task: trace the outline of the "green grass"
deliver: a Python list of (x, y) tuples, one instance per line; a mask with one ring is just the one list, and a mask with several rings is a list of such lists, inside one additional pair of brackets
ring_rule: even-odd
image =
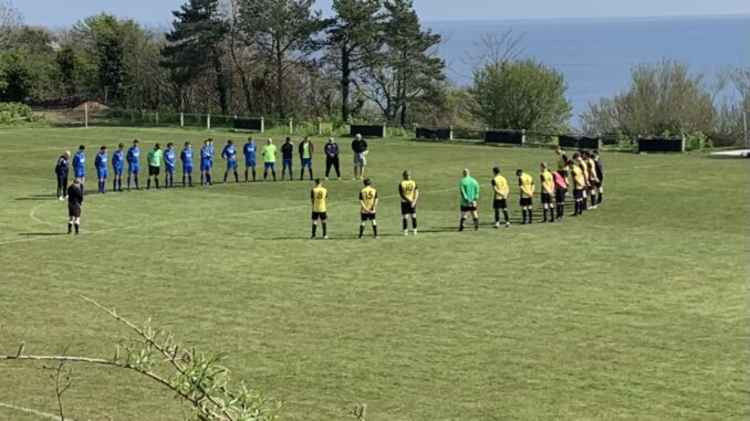
[[(491, 230), (488, 188), (491, 167), (498, 162), (509, 173), (519, 166), (536, 172), (540, 160), (553, 160), (549, 150), (390, 141), (371, 141), (371, 174), (382, 196), (378, 217), (384, 238), (355, 241), (358, 219), (355, 181), (330, 182), (330, 241), (309, 241), (308, 182), (262, 183), (86, 196), (81, 237), (46, 235), (65, 231), (66, 205), (52, 199), (54, 161), (59, 152), (86, 143), (92, 163), (94, 147), (140, 137), (145, 143), (199, 141), (206, 132), (163, 129), (111, 129), (5, 129), (0, 132), (0, 353), (13, 353), (22, 340), (28, 353), (109, 356), (126, 333), (115, 322), (77, 297), (83, 293), (140, 322), (150, 317), (188, 343), (207, 350), (228, 352), (233, 375), (283, 402), (282, 420), (343, 419), (353, 404), (367, 403), (369, 420), (486, 419), (747, 419), (750, 415), (750, 323), (748, 308), (748, 215), (750, 211), (747, 161), (710, 159), (703, 155), (661, 155), (603, 154), (607, 173), (604, 207), (560, 224)], [(75, 365), (75, 385), (65, 396), (69, 415), (76, 419), (181, 419), (187, 411), (167, 393), (133, 375)], [(56, 406), (50, 373), (37, 364), (0, 363), (0, 402), (54, 413)], [(457, 233), (457, 182), (463, 167), (470, 167), (483, 186), (482, 231)], [(422, 192), (419, 237), (401, 237), (396, 185), (402, 169), (411, 168)], [(0, 419), (26, 420), (36, 418), (0, 406)], [(341, 159), (347, 176), (351, 157), (347, 152)], [(220, 147), (228, 134), (214, 133)], [(323, 160), (318, 154), (314, 168), (320, 173)], [(87, 189), (96, 189), (92, 176)]]

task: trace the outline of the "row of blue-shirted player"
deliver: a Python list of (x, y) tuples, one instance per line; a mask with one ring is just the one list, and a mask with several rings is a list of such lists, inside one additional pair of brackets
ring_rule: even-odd
[[(134, 140), (132, 146), (125, 151), (122, 142), (112, 155), (111, 164), (114, 175), (113, 190), (122, 192), (122, 178), (127, 161), (127, 188), (131, 189), (131, 182), (139, 190), (141, 151), (138, 140)], [(159, 188), (159, 175), (163, 162), (165, 170), (165, 187), (174, 187), (174, 175), (178, 161), (177, 151), (173, 143), (168, 143), (164, 151), (157, 142), (147, 154), (148, 174), (146, 189), (151, 187), (152, 178), (155, 187)], [(65, 199), (69, 167), (73, 168), (74, 177), (84, 183), (86, 174), (86, 161), (85, 146), (81, 145), (70, 162), (70, 152), (61, 155), (56, 162), (55, 171), (57, 178), (57, 195), (61, 200)], [(200, 185), (211, 185), (215, 153), (213, 139), (206, 139), (200, 150)], [(354, 154), (354, 178), (363, 177), (368, 147), (367, 142), (358, 134), (352, 142), (352, 150)], [(108, 167), (109, 155), (106, 146), (102, 146), (96, 155), (94, 164), (97, 174), (99, 193), (106, 193), (106, 180), (109, 175)], [(253, 139), (249, 138), (242, 149), (245, 160), (245, 181), (256, 180), (256, 158), (258, 147)], [(220, 155), (226, 162), (225, 181), (232, 172), (236, 182), (239, 182), (237, 148), (232, 140), (228, 140)], [(313, 176), (312, 161), (315, 146), (306, 136), (300, 143), (298, 149), (301, 162), (300, 179), (304, 178), (306, 168), (311, 180)], [(278, 153), (272, 139), (268, 139), (261, 151), (264, 167), (264, 180), (270, 176), (276, 181), (275, 163)], [(326, 179), (334, 169), (337, 177), (341, 178), (339, 158), (339, 145), (330, 137), (324, 148), (326, 159)], [(179, 155), (182, 166), (183, 186), (192, 186), (193, 158), (193, 150), (190, 141), (185, 143)], [(294, 144), (288, 136), (281, 149), (283, 167), (281, 176), (282, 180), (289, 174), (289, 179), (293, 178), (292, 170), (293, 164)]]

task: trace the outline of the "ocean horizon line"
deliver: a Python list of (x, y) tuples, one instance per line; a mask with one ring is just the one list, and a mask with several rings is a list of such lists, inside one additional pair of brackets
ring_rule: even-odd
[(465, 22), (468, 23), (492, 23), (496, 22), (513, 23), (541, 23), (545, 22), (570, 23), (594, 23), (617, 22), (636, 22), (659, 21), (672, 21), (681, 20), (683, 21), (713, 19), (719, 20), (746, 19), (750, 18), (750, 13), (743, 13), (739, 14), (695, 14), (673, 15), (637, 16), (566, 17), (529, 17), (507, 18), (503, 17), (491, 18), (478, 17), (476, 18), (432, 18), (428, 17), (421, 19), (425, 25), (433, 24), (448, 23), (453, 24)]

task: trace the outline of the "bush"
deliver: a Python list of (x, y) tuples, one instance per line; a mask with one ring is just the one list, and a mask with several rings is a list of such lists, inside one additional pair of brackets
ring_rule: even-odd
[(582, 121), (584, 131), (591, 134), (620, 132), (631, 139), (642, 135), (653, 135), (666, 132), (682, 134), (687, 133), (711, 133), (716, 113), (711, 93), (704, 87), (701, 75), (695, 76), (691, 75), (686, 65), (671, 61), (665, 61), (655, 65), (640, 65), (633, 69), (631, 86), (628, 91), (613, 98), (604, 98), (597, 104), (591, 104), (588, 111), (583, 114)]
[(32, 110), (30, 107), (24, 104), (11, 102), (9, 103), (4, 103), (0, 102), (0, 125), (8, 125), (15, 124), (21, 121), (32, 121), (34, 118)]
[(522, 61), (494, 61), (474, 72), (474, 83), (471, 91), (476, 102), (471, 112), (487, 127), (497, 129), (525, 129), (531, 131), (546, 131), (565, 130), (571, 114), (572, 107), (565, 97), (567, 87), (562, 74), (554, 69), (532, 60)]

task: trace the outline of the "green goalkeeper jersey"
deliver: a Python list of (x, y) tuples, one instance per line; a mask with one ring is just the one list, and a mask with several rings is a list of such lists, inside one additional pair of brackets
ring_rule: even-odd
[(480, 187), (478, 183), (472, 176), (467, 176), (462, 178), (459, 185), (460, 193), (460, 198), (461, 206), (470, 206), (474, 202), (479, 201), (479, 195)]

